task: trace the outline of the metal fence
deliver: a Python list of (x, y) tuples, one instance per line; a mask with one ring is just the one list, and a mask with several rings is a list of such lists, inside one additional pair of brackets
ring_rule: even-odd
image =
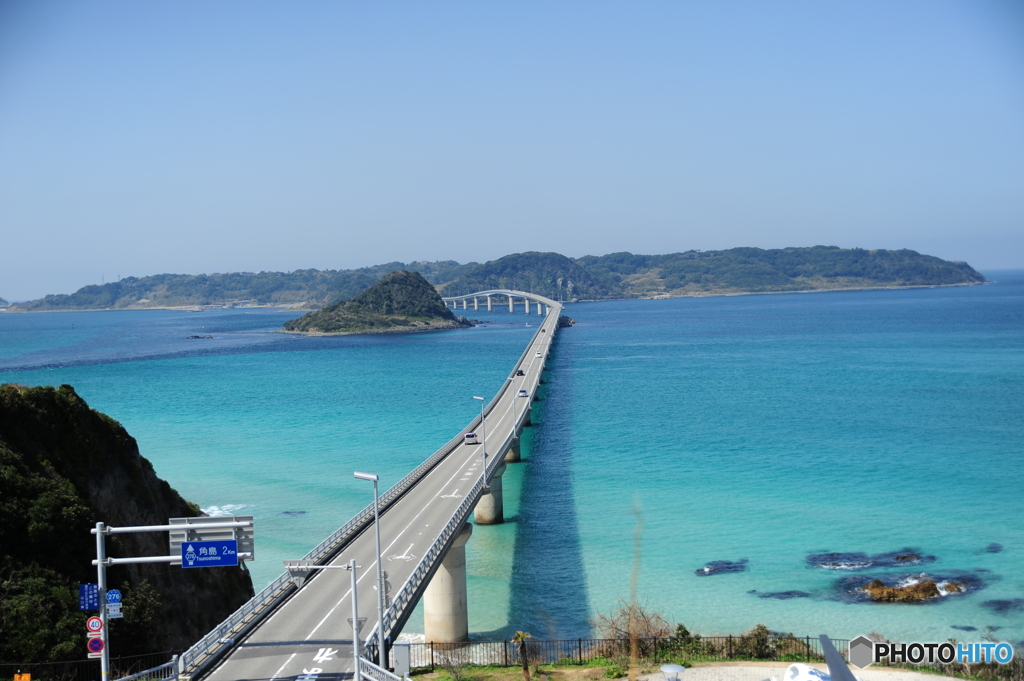
[[(31, 674), (33, 681), (100, 681), (100, 662), (97, 658), (77, 661), (61, 662), (10, 664), (0, 664), (0, 681), (11, 681), (16, 673)], [(111, 665), (111, 678), (116, 679), (165, 664), (173, 655), (172, 651), (133, 656), (112, 657), (110, 661)]]
[(144, 670), (127, 676), (114, 676), (115, 681), (166, 681), (170, 679), (176, 679), (178, 670), (178, 656), (174, 655), (170, 661), (162, 665)]
[[(696, 661), (756, 660), (789, 661), (824, 661), (824, 655), (818, 637), (770, 636), (738, 636), (708, 637), (692, 636), (688, 638), (641, 638), (636, 640), (636, 654), (642, 660), (655, 663), (681, 660)], [(451, 664), (481, 666), (518, 666), (522, 664), (518, 644), (510, 641), (487, 641), (460, 643), (410, 643), (411, 667), (435, 669)], [(526, 640), (526, 654), (529, 665), (544, 664), (618, 664), (631, 656), (632, 641), (628, 639), (579, 639), (564, 640)], [(829, 639), (846, 660), (848, 652), (848, 640)]]

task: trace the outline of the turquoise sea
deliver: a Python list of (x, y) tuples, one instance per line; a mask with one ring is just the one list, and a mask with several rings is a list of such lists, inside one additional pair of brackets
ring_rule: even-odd
[[(506, 525), (475, 528), (468, 550), (471, 629), (483, 638), (522, 628), (539, 637), (586, 637), (589, 619), (630, 595), (633, 562), (640, 557), (636, 593), (652, 608), (704, 635), (742, 632), (761, 622), (776, 631), (849, 638), (874, 631), (904, 640), (1024, 640), (1024, 270), (986, 273), (996, 283), (975, 287), (696, 298), (573, 304), (565, 310), (578, 324), (559, 333), (533, 427), (526, 429), (523, 464), (510, 465), (505, 477)], [(522, 313), (475, 313), (488, 323), (472, 329), (419, 335), (306, 338), (272, 332), (296, 313), (267, 309), (205, 312), (153, 311), (0, 315), (0, 383), (71, 385), (94, 407), (121, 421), (163, 478), (210, 513), (242, 512), (256, 516), (257, 558), (251, 565), (257, 589), (282, 571), (282, 560), (299, 557), (371, 500), (372, 489), (352, 478), (352, 470), (376, 471), (388, 487), (462, 428), (479, 408), (472, 395), (493, 395), (534, 331)], [(903, 583), (919, 574), (966, 583), (969, 590), (923, 605), (866, 603), (853, 597), (853, 587), (874, 578)], [(868, 565), (872, 557), (909, 550), (924, 558), (908, 565)], [(821, 559), (850, 569), (821, 568), (807, 557), (832, 552), (868, 554)], [(738, 571), (697, 575), (714, 560)], [(406, 630), (422, 631), (422, 620), (413, 617)]]

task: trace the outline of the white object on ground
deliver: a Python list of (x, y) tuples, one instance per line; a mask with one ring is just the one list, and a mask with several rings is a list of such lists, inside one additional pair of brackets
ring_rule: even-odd
[(784, 681), (831, 681), (831, 677), (829, 673), (817, 669), (804, 664), (796, 663), (790, 665), (785, 674)]

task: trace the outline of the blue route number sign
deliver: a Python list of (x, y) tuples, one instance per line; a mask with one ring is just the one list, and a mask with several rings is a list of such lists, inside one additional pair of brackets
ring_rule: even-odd
[(106, 592), (106, 600), (108, 604), (119, 604), (122, 599), (122, 595), (120, 591), (115, 589), (111, 589)]
[(187, 541), (182, 543), (181, 548), (182, 553), (181, 562), (183, 568), (192, 568), (222, 566), (233, 566), (238, 564), (237, 540), (220, 540), (218, 541)]

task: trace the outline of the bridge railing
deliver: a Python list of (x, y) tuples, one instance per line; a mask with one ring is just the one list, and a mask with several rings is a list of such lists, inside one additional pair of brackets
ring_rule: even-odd
[[(285, 571), (224, 621), (181, 655), (178, 661), (179, 675), (196, 676), (224, 652), (232, 647), (237, 639), (246, 633), (277, 607), (295, 588), (289, 574)], [(464, 434), (479, 427), (481, 419), (478, 415), (460, 432), (384, 493), (379, 500), (381, 512), (386, 510), (425, 475), (464, 441)], [(306, 554), (303, 559), (319, 564), (325, 563), (367, 527), (372, 523), (374, 504), (370, 504)], [(491, 412), (512, 384), (507, 379), (484, 409), (485, 415)], [(514, 366), (520, 366), (527, 357), (542, 330), (538, 329)], [(488, 475), (496, 468), (501, 457), (494, 456), (489, 466)], [(514, 431), (499, 450), (504, 453), (510, 445)], [(475, 501), (480, 491), (474, 491), (465, 498)], [(468, 510), (456, 528), (457, 532), (468, 517)], [(517, 420), (516, 432), (525, 416), (525, 411)], [(375, 638), (375, 626), (367, 640)], [(556, 315), (561, 307), (553, 308)], [(385, 631), (389, 632), (391, 627), (385, 626)], [(391, 607), (398, 602), (396, 597)]]
[[(483, 480), (488, 480), (496, 469), (503, 463), (504, 455), (510, 448), (528, 414), (528, 409), (524, 409), (516, 417), (515, 426), (503, 441), (488, 463), (484, 476), (475, 483), (436, 540), (420, 561), (416, 568), (396, 594), (384, 615), (384, 632), (387, 637), (394, 631), (396, 624), (401, 624), (419, 598), (428, 580), (436, 569), (437, 562), (442, 560), (454, 538), (462, 528), (483, 492)], [(531, 351), (542, 329), (538, 329), (515, 365), (520, 367)], [(488, 414), (511, 384), (507, 379), (504, 385), (487, 407)], [(376, 623), (366, 638), (368, 644), (376, 638)], [(540, 381), (540, 371), (533, 377), (531, 395)], [(553, 326), (546, 349), (549, 349), (555, 332)], [(556, 320), (560, 309), (553, 309)]]
[[(253, 627), (295, 589), (289, 573), (286, 571), (180, 656), (179, 669), (182, 674), (196, 675), (217, 658), (219, 654), (232, 646), (236, 639)], [(340, 528), (306, 554), (303, 558), (321, 565), (372, 523), (374, 506), (370, 504)], [(480, 418), (476, 417), (466, 428), (384, 493), (379, 499), (381, 510), (386, 510), (424, 475), (461, 443), (464, 435), (479, 424)]]

